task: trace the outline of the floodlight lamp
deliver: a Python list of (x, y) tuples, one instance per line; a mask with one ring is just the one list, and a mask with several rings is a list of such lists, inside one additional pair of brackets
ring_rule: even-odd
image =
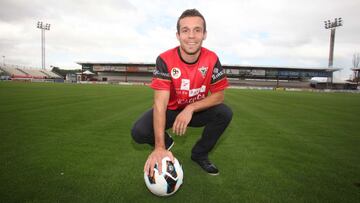
[(37, 28), (42, 28), (42, 22), (40, 21), (38, 21), (37, 26)]
[(343, 24), (342, 18), (339, 18), (339, 26), (342, 26)]

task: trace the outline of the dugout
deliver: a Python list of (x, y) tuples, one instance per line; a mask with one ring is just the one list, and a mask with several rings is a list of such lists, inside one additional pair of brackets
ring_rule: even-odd
[[(282, 87), (293, 87), (310, 88), (310, 79), (314, 77), (328, 77), (330, 82), (334, 72), (341, 69), (335, 68), (318, 68), (286, 67), (264, 66), (231, 65), (223, 65), (230, 82), (232, 85), (247, 86), (259, 86)], [(148, 83), (151, 81), (152, 73), (155, 68), (155, 63), (132, 63), (110, 62), (77, 62), (82, 68), (82, 72), (87, 70), (95, 73), (95, 77), (98, 81), (119, 82), (137, 82)]]

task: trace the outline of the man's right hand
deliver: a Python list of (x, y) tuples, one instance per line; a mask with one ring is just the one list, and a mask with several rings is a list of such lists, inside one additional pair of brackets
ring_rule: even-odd
[(155, 148), (151, 154), (149, 155), (144, 167), (144, 171), (146, 174), (147, 175), (151, 177), (154, 177), (154, 169), (156, 162), (158, 165), (159, 166), (157, 167), (160, 175), (162, 172), (162, 159), (167, 156), (167, 158), (168, 156), (173, 163), (174, 163), (174, 159), (173, 154), (169, 151), (163, 148)]

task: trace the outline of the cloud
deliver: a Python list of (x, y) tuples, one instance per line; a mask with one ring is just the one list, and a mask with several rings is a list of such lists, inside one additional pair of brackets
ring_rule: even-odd
[(346, 69), (349, 73), (353, 53), (360, 52), (360, 24), (356, 21), (360, 16), (358, 9), (360, 5), (358, 0), (333, 1), (317, 0), (290, 1), (282, 0), (224, 0), (220, 2), (215, 0), (170, 1), (156, 0), (151, 1), (135, 0), (130, 1), (122, 0), (105, 0), (100, 2), (94, 0), (66, 1), (51, 1), (36, 0), (31, 2), (23, 0), (2, 0), (0, 4), (0, 54), (5, 55), (8, 62), (34, 66), (40, 66), (40, 30), (36, 28), (37, 21), (41, 20), (51, 24), (51, 30), (46, 32), (47, 66), (54, 65), (66, 68), (78, 67), (75, 62), (80, 60), (95, 61), (120, 61), (153, 62), (158, 54), (179, 44), (175, 38), (177, 18), (184, 9), (191, 8), (196, 8), (202, 12), (207, 21), (208, 37), (203, 45), (217, 52), (224, 64), (239, 64), (285, 66), (308, 67), (326, 67), (328, 62), (329, 43), (330, 31), (324, 28), (324, 20), (332, 20), (336, 17), (342, 17), (345, 25), (336, 30), (334, 66)]

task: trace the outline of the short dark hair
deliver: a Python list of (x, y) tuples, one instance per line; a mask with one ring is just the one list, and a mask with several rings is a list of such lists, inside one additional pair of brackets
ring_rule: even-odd
[(188, 9), (184, 11), (178, 19), (177, 24), (177, 31), (179, 34), (180, 30), (180, 20), (186, 17), (199, 17), (203, 20), (204, 28), (204, 32), (206, 32), (206, 23), (205, 19), (201, 13), (196, 9)]

